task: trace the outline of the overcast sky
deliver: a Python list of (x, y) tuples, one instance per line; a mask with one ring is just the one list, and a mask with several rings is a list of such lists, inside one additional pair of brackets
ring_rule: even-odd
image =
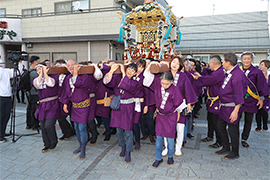
[(168, 4), (173, 6), (173, 13), (178, 17), (185, 16), (183, 17), (201, 16), (212, 15), (213, 13), (213, 4), (215, 4), (215, 8), (214, 13), (215, 15), (222, 14), (226, 14), (237, 13), (246, 12), (263, 11), (267, 11), (267, 6), (269, 5), (268, 0), (167, 0)]

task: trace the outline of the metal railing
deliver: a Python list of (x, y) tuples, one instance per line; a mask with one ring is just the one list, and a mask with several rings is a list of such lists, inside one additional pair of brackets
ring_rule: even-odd
[(46, 13), (34, 14), (19, 15), (13, 14), (0, 15), (0, 18), (33, 18), (46, 17), (50, 16), (67, 15), (74, 14), (91, 13), (107, 12), (110, 11), (121, 11), (126, 12), (126, 10), (120, 7), (104, 7), (106, 8), (101, 8), (87, 9), (83, 9), (67, 11), (53, 12)]

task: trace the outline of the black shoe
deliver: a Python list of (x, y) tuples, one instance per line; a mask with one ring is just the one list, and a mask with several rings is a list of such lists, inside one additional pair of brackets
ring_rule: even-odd
[(216, 155), (226, 155), (232, 152), (230, 150), (222, 149), (220, 150), (215, 152)]
[(28, 125), (27, 124), (26, 129), (31, 129), (32, 127)]
[(7, 135), (5, 132), (4, 136), (5, 138), (9, 138), (12, 137), (12, 134), (8, 133)]
[(256, 129), (254, 130), (258, 132), (262, 130), (260, 128), (256, 128)]
[(96, 143), (97, 139), (97, 137), (95, 138), (92, 137), (89, 143), (91, 144), (89, 145), (94, 145)]
[(153, 136), (150, 135), (149, 138), (151, 143), (155, 143), (156, 141)]
[(117, 133), (116, 128), (112, 128), (111, 135), (115, 135)]
[(3, 137), (1, 138), (0, 139), (0, 143), (8, 142), (7, 141), (7, 139)]
[(107, 142), (108, 141), (110, 140), (111, 135), (106, 135), (103, 141)]
[(184, 142), (183, 140), (182, 147), (183, 149), (184, 147), (187, 142), (186, 139)]
[(245, 141), (247, 140), (241, 140), (241, 145), (246, 148), (250, 147), (249, 146), (249, 144)]
[(194, 115), (194, 118), (196, 119), (200, 118), (196, 115)]
[(213, 142), (213, 138), (207, 137), (206, 137), (202, 139), (201, 138), (200, 142)]
[(60, 139), (59, 137), (59, 141), (68, 140), (69, 138), (70, 137), (66, 137), (64, 134)]
[(38, 131), (42, 128), (39, 126), (35, 126), (31, 128), (33, 129), (31, 130), (38, 130)]
[(140, 139), (142, 140), (146, 140), (148, 136), (149, 135), (142, 135), (144, 136)]
[(43, 153), (47, 152), (49, 149), (48, 147), (44, 147), (41, 151)]
[(160, 166), (159, 165), (163, 162), (163, 159), (159, 160), (160, 161), (156, 160), (152, 165), (152, 167), (156, 168)]
[(231, 153), (225, 156), (224, 159), (229, 160), (234, 160), (239, 158), (240, 157), (239, 154), (233, 153), (231, 151)]
[(50, 145), (50, 147), (48, 149), (51, 151), (55, 149), (57, 145), (57, 141), (55, 144)]
[(169, 165), (173, 165), (174, 163), (173, 157), (170, 158), (170, 156), (167, 161), (168, 166)]
[(217, 141), (216, 143), (215, 143), (211, 145), (209, 145), (209, 149), (210, 148), (216, 149), (222, 147)]
[(189, 134), (187, 134), (187, 137), (192, 140), (196, 139), (195, 138), (193, 135)]

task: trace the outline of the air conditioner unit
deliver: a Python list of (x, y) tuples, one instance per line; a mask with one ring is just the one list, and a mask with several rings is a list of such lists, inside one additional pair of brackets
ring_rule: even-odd
[(126, 2), (126, 0), (115, 0), (116, 3), (121, 3)]

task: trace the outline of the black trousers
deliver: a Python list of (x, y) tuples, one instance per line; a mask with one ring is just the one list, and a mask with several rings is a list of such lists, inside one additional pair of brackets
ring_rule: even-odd
[[(24, 91), (21, 90), (17, 90), (16, 97), (17, 97), (17, 101), (20, 103), (20, 102), (23, 102), (23, 103), (25, 102), (25, 94), (24, 94)], [(20, 99), (20, 92), (21, 92), (21, 99)], [(21, 100), (21, 101), (20, 101)]]
[[(230, 148), (229, 137), (230, 135), (230, 137), (232, 146), (232, 153), (236, 154), (234, 155), (239, 155), (239, 121), (238, 124), (231, 124), (226, 122), (226, 121), (218, 119), (217, 124), (218, 130), (220, 134), (221, 140), (222, 146), (223, 144), (223, 149), (227, 150), (231, 150)], [(226, 128), (228, 125), (228, 131), (227, 133), (227, 128)], [(229, 135), (228, 137), (228, 133), (229, 132)]]
[(220, 145), (221, 144), (221, 140), (219, 132), (217, 127), (218, 115), (210, 112), (207, 113), (208, 129), (208, 134), (207, 136), (211, 138), (215, 137), (214, 136), (214, 131), (216, 135), (216, 143), (217, 141)]
[(35, 117), (34, 115), (36, 110), (37, 104), (37, 102), (39, 99), (38, 95), (30, 95), (29, 98), (28, 107), (27, 105), (26, 125), (32, 128), (33, 127), (37, 127), (39, 126), (39, 122)]
[(91, 137), (95, 139), (97, 138), (97, 134), (98, 134), (96, 126), (96, 124), (95, 120), (88, 120), (87, 123), (87, 127), (88, 141), (90, 139), (89, 132), (90, 132), (92, 136)]
[(267, 122), (268, 124), (267, 120), (268, 122), (268, 112), (267, 112), (262, 108), (260, 109), (259, 109), (257, 114), (256, 115), (257, 128), (260, 129), (261, 129), (262, 121), (263, 123), (263, 128), (264, 130), (268, 130), (268, 127)]
[(0, 138), (3, 138), (5, 134), (6, 128), (10, 117), (12, 105), (12, 98), (10, 97), (1, 97), (0, 95), (0, 107), (1, 111), (0, 112), (1, 119), (0, 126), (1, 124), (0, 131)]
[(61, 129), (64, 136), (68, 137), (74, 134), (73, 128), (72, 127), (70, 123), (68, 122), (66, 118), (67, 118), (67, 115), (61, 115), (59, 119), (58, 118), (59, 125)]
[(140, 142), (140, 128), (139, 123), (133, 123), (133, 135), (135, 139), (135, 142)]
[(95, 118), (99, 124), (100, 123), (103, 122), (105, 129), (105, 134), (107, 135), (111, 135), (110, 120), (110, 118), (108, 118), (96, 116)]
[[(249, 136), (252, 124), (253, 116), (254, 113), (244, 112), (245, 116), (244, 122), (245, 121), (243, 130), (242, 135), (242, 140), (247, 140)], [(242, 117), (242, 113), (241, 115), (240, 119)]]
[(147, 112), (146, 114), (142, 114), (141, 117), (140, 122), (141, 130), (143, 135), (150, 135), (154, 136), (155, 134), (155, 127), (153, 118), (154, 112)]
[(44, 144), (44, 146), (48, 148), (50, 147), (54, 147), (57, 142), (58, 142), (57, 137), (55, 126), (56, 122), (56, 118), (52, 119), (45, 119), (44, 121), (40, 121), (40, 124), (42, 132), (42, 136)]

